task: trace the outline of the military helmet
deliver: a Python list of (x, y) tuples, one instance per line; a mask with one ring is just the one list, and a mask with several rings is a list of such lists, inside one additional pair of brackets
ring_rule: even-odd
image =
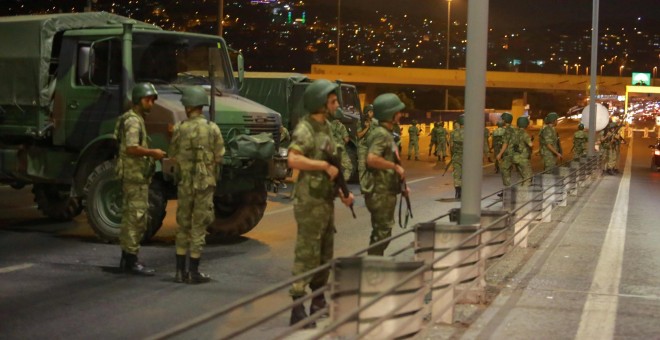
[(308, 112), (313, 113), (317, 112), (326, 105), (327, 101), (328, 95), (333, 92), (338, 88), (338, 84), (329, 81), (325, 79), (319, 79), (311, 83), (305, 90), (303, 96), (304, 107)]
[(139, 83), (135, 84), (132, 90), (132, 101), (134, 105), (139, 104), (143, 97), (155, 96), (157, 100), (158, 94), (153, 84), (147, 82), (143, 83)]
[(413, 126), (414, 125), (418, 124), (418, 121), (414, 119), (412, 121)]
[(370, 111), (373, 111), (374, 109), (372, 104), (369, 104), (364, 106), (363, 113), (366, 114)]
[(456, 121), (456, 123), (457, 123), (461, 125), (464, 125), (464, 114), (460, 114)]
[(546, 122), (544, 123), (554, 123), (558, 118), (558, 116), (556, 112), (551, 112), (547, 114), (544, 121)]
[(584, 128), (585, 128), (583, 123), (580, 123), (578, 126), (578, 130), (584, 130)]
[(504, 122), (500, 120), (497, 122), (497, 126), (499, 127), (503, 127), (504, 126)]
[(209, 106), (209, 98), (204, 88), (200, 86), (193, 86), (182, 89), (182, 94), (181, 101), (184, 107), (188, 107)]
[(502, 121), (508, 124), (511, 124), (513, 119), (513, 117), (511, 113), (507, 112), (503, 112), (501, 115), (501, 117)]
[(529, 125), (529, 118), (525, 116), (520, 116), (522, 117), (518, 117), (517, 122), (517, 126), (520, 128), (524, 129), (528, 127)]
[(374, 110), (374, 117), (380, 122), (387, 122), (393, 119), (395, 114), (405, 108), (405, 104), (401, 101), (397, 95), (393, 93), (385, 93), (380, 95), (375, 99), (373, 104)]

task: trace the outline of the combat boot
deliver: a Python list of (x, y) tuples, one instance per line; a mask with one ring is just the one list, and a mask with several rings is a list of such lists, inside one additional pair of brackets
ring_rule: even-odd
[(122, 258), (120, 262), (120, 269), (124, 272), (130, 274), (147, 276), (151, 276), (155, 275), (155, 270), (147, 267), (143, 264), (139, 262), (136, 254), (131, 254), (126, 252), (122, 252)]
[[(305, 319), (308, 317), (303, 304), (300, 303), (293, 306), (291, 311), (290, 322), (290, 327)], [(316, 322), (312, 322), (307, 324), (302, 328), (307, 328), (307, 329), (316, 327)], [(294, 296), (291, 298), (295, 301), (302, 296)]]
[(186, 283), (191, 284), (198, 284), (210, 282), (212, 278), (206, 274), (199, 272), (199, 266), (200, 258), (194, 258), (190, 257), (190, 270), (187, 276)]
[[(318, 311), (323, 309), (326, 308), (327, 304), (323, 293), (321, 295), (314, 297), (311, 302), (310, 309), (310, 315), (314, 314)], [(321, 315), (321, 317), (325, 317), (329, 316), (329, 314), (327, 310)]]
[(177, 253), (176, 258), (176, 271), (174, 279), (174, 282), (179, 283), (184, 283), (186, 278), (187, 278), (186, 265), (186, 255), (178, 255)]

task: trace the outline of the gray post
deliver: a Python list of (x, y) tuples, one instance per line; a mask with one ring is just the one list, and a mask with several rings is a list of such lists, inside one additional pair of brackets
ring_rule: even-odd
[(598, 44), (598, 37), (599, 33), (598, 28), (599, 14), (599, 0), (593, 0), (592, 17), (591, 62), (590, 75), (590, 94), (589, 113), (590, 111), (588, 142), (588, 156), (594, 156), (595, 152), (596, 130), (595, 132), (596, 124), (596, 97), (597, 75), (598, 64), (597, 60)]
[(483, 171), (482, 166), (484, 120), (486, 81), (489, 0), (468, 1), (468, 20), (465, 101), (465, 147), (463, 159), (461, 214), (461, 224), (476, 224), (480, 223), (481, 209), (480, 202)]

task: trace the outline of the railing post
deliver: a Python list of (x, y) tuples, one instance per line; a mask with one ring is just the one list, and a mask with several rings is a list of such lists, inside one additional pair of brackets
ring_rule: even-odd
[(556, 183), (556, 189), (558, 190), (560, 199), (559, 206), (563, 206), (563, 207), (567, 206), (567, 202), (568, 194), (570, 184), (570, 180), (569, 178), (571, 170), (568, 166), (560, 166), (557, 171), (556, 178), (557, 182)]
[(527, 248), (528, 244), (528, 237), (530, 223), (534, 220), (534, 211), (540, 211), (542, 208), (535, 208), (536, 201), (532, 201), (536, 195), (540, 193), (540, 187), (536, 186), (516, 186), (514, 191), (516, 204), (515, 209), (517, 209), (515, 216), (516, 223), (514, 225), (514, 245), (524, 248)]
[[(370, 302), (377, 295), (392, 288), (408, 275), (423, 266), (423, 261), (396, 261), (393, 257), (367, 256), (359, 258), (338, 258), (333, 271), (336, 282), (331, 293), (332, 299), (337, 305), (332, 307), (331, 319), (336, 321), (348, 312), (352, 312)], [(360, 313), (358, 319), (350, 322), (337, 329), (337, 336), (354, 336), (358, 334), (364, 334), (366, 339), (384, 339), (409, 337), (418, 333), (422, 326), (423, 317), (418, 315), (424, 304), (424, 296), (420, 294), (417, 298), (408, 303), (403, 303), (424, 288), (424, 272), (420, 274)], [(384, 321), (367, 334), (363, 333), (375, 322), (381, 317), (397, 309), (392, 316)], [(341, 281), (346, 278), (346, 282)]]
[(577, 196), (579, 192), (579, 184), (581, 180), (580, 171), (581, 173), (581, 164), (579, 158), (578, 160), (574, 160), (570, 162), (570, 169), (571, 173), (569, 179), (570, 177), (569, 194), (572, 196)]
[[(541, 222), (551, 222), (551, 213), (554, 195), (554, 181), (550, 184), (551, 178), (546, 174), (538, 174), (533, 177), (533, 184), (539, 186), (542, 192), (541, 197), (534, 199), (535, 203), (541, 200), (541, 209), (542, 211), (540, 217)], [(540, 193), (536, 193), (537, 195)]]

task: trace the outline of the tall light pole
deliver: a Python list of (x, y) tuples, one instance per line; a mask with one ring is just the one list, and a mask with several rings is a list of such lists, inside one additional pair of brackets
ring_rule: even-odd
[(657, 74), (658, 67), (656, 66), (654, 67), (653, 68), (653, 72), (652, 72), (654, 80), (656, 78)]
[(622, 72), (624, 68), (624, 65), (621, 65), (619, 68), (619, 77), (622, 77)]
[(603, 68), (605, 65), (604, 64), (600, 66), (600, 74), (602, 77), (603, 73)]
[(578, 64), (573, 65), (576, 67), (576, 75), (578, 75), (580, 65)]
[[(446, 69), (449, 70), (450, 50), (450, 34), (451, 12), (451, 1), (453, 0), (446, 0), (447, 2), (447, 34), (446, 41), (447, 39), (446, 46)], [(445, 91), (445, 105), (444, 109), (448, 111), (448, 88), (446, 88)]]
[(218, 15), (218, 34), (221, 38), (223, 35), (223, 31), (224, 11), (224, 0), (220, 0), (219, 2)]
[(340, 11), (341, 5), (341, 0), (338, 0), (338, 4), (337, 6), (338, 10), (337, 19), (337, 32), (336, 53), (336, 64), (339, 65), (340, 63), (340, 44), (341, 24), (341, 9)]

